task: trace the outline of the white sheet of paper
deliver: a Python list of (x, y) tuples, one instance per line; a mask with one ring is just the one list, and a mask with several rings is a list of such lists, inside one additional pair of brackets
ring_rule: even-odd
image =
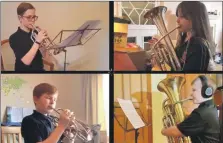
[(22, 122), (22, 119), (27, 116), (32, 114), (33, 113), (33, 109), (29, 108), (14, 107), (9, 107), (8, 105), (7, 110), (8, 113), (6, 114), (11, 114), (11, 122)]
[(11, 122), (22, 122), (23, 117), (22, 114), (22, 108), (14, 107), (7, 107), (8, 112), (11, 113)]
[(146, 125), (144, 123), (138, 114), (136, 110), (133, 105), (133, 104), (130, 100), (126, 100), (118, 98), (117, 99), (124, 113), (127, 117), (130, 122), (135, 129), (137, 129)]

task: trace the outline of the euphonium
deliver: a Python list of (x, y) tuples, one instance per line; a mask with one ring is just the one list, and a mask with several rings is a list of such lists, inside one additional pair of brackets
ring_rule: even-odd
[[(177, 71), (181, 70), (181, 66), (178, 58), (176, 55), (173, 44), (169, 36), (169, 34), (179, 28), (179, 26), (172, 30), (173, 31), (167, 32), (167, 31), (163, 18), (163, 16), (167, 9), (165, 6), (158, 6), (148, 11), (144, 16), (144, 18), (150, 19), (154, 22), (158, 29), (160, 33), (163, 37), (156, 42), (152, 48), (153, 52), (152, 56), (153, 54), (155, 57), (156, 62), (160, 69), (165, 71), (167, 69), (165, 65), (166, 64), (168, 64), (173, 70)], [(158, 47), (158, 44), (159, 46), (161, 40), (162, 40), (164, 39), (166, 46), (162, 45), (163, 46)], [(168, 48), (166, 50), (165, 46), (166, 47)]]
[[(160, 92), (162, 92), (166, 93), (167, 97), (166, 101), (165, 99), (162, 106), (164, 114), (163, 121), (165, 129), (166, 128), (173, 126), (175, 126), (179, 123), (183, 121), (185, 119), (185, 115), (183, 111), (183, 109), (181, 103), (186, 101), (191, 100), (191, 98), (183, 99), (185, 100), (180, 100), (180, 97), (179, 97), (182, 86), (185, 84), (185, 78), (181, 77), (177, 76), (179, 77), (169, 77), (159, 82), (158, 86), (157, 87)], [(171, 137), (167, 137), (168, 139), (168, 143), (190, 143), (190, 138), (188, 137), (182, 137), (178, 138), (178, 141), (176, 142), (175, 138)]]
[[(78, 120), (73, 117), (71, 117), (70, 120), (68, 127), (66, 129), (66, 133), (63, 135), (70, 140), (75, 141), (77, 137), (78, 138), (82, 140), (82, 141), (87, 142), (93, 139), (93, 132), (90, 127), (86, 124)], [(54, 125), (57, 126), (59, 119), (59, 117), (55, 115), (51, 116), (53, 117)], [(60, 115), (60, 110), (64, 110), (59, 108), (60, 109), (52, 109), (57, 113), (55, 114)]]
[[(40, 46), (40, 49), (44, 52), (52, 50), (54, 50), (53, 53), (55, 55), (59, 54), (62, 50), (54, 47), (56, 47), (56, 44), (49, 38), (47, 38), (43, 40)], [(36, 37), (39, 31), (40, 33), (41, 29), (33, 24), (32, 25), (33, 27), (31, 35), (31, 39), (34, 43), (36, 41)]]

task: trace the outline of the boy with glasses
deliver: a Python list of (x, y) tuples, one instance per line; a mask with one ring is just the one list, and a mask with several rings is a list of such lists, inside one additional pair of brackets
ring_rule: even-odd
[(46, 30), (41, 30), (36, 36), (36, 38), (34, 42), (32, 41), (31, 37), (33, 26), (38, 18), (38, 16), (36, 16), (36, 11), (33, 5), (32, 4), (23, 2), (18, 6), (17, 11), (18, 18), (20, 22), (20, 25), (15, 33), (10, 36), (9, 41), (10, 46), (12, 49), (14, 53), (16, 58), (15, 65), (15, 71), (44, 71), (43, 66), (43, 58), (39, 49), (41, 44), (42, 43), (44, 39), (48, 38), (48, 35)]

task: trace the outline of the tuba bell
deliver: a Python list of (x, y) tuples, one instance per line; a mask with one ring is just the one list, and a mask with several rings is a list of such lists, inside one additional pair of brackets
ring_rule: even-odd
[[(163, 92), (167, 95), (167, 99), (164, 100), (162, 106), (164, 115), (163, 120), (164, 128), (169, 128), (167, 127), (175, 126), (179, 123), (183, 121), (185, 119), (185, 115), (183, 111), (183, 109), (181, 103), (189, 100), (193, 100), (191, 98), (183, 99), (185, 100), (180, 100), (180, 97), (179, 97), (182, 87), (185, 83), (185, 78), (177, 76), (178, 77), (168, 77), (158, 83), (157, 88), (160, 92)], [(188, 137), (182, 137), (175, 139), (177, 138), (171, 137), (167, 137), (168, 139), (168, 143), (190, 143), (190, 138)]]
[[(155, 59), (156, 63), (158, 66), (162, 71), (166, 71), (167, 69), (166, 65), (169, 65), (174, 71), (178, 71), (181, 70), (181, 66), (178, 58), (176, 55), (173, 44), (169, 36), (172, 32), (179, 28), (179, 26), (168, 32), (167, 31), (163, 18), (163, 16), (167, 9), (167, 7), (163, 6), (158, 6), (146, 12), (146, 13), (143, 18), (150, 19), (154, 22), (157, 27), (159, 31), (162, 36), (152, 47), (152, 52), (151, 56)], [(160, 44), (161, 39), (162, 40), (164, 39), (166, 45)]]
[[(87, 142), (92, 140), (93, 139), (93, 135), (94, 135), (92, 130), (91, 130), (90, 126), (89, 126), (81, 121), (78, 120), (73, 117), (71, 117), (70, 120), (68, 127), (66, 129), (64, 134), (63, 134), (67, 139), (71, 141), (75, 141), (78, 138), (82, 140), (83, 142)], [(57, 125), (59, 121), (59, 117), (58, 116), (60, 115), (60, 111), (62, 111), (64, 110), (59, 108), (57, 109), (52, 109), (56, 112), (55, 113), (54, 115), (53, 112), (51, 116), (53, 121), (54, 126), (58, 126)]]

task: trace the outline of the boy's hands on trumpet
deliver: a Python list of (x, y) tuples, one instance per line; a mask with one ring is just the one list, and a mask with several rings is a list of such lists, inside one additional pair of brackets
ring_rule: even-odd
[(59, 120), (58, 125), (59, 126), (64, 126), (62, 127), (67, 128), (69, 124), (71, 121), (71, 119), (72, 121), (74, 117), (74, 113), (67, 109), (62, 111), (61, 111)]

